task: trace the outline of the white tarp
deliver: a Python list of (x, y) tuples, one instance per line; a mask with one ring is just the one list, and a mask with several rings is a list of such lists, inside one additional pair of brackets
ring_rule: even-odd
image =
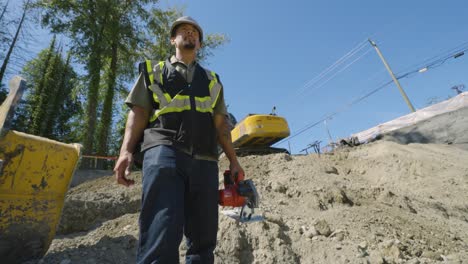
[(452, 98), (447, 100), (430, 106), (409, 114), (379, 125), (375, 127), (369, 129), (352, 135), (352, 137), (356, 137), (360, 143), (364, 143), (375, 138), (377, 136), (381, 134), (412, 125), (416, 123), (430, 118), (438, 115), (454, 111), (460, 109), (464, 107), (468, 107), (468, 92), (464, 92)]

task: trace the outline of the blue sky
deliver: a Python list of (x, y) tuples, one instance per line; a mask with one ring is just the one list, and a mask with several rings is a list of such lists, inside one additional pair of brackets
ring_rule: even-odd
[[(250, 113), (269, 113), (275, 105), (279, 116), (283, 116), (288, 120), (292, 135), (309, 125), (319, 121), (384, 83), (391, 80), (376, 52), (366, 40), (370, 38), (376, 42), (393, 70), (397, 75), (424, 67), (421, 63), (437, 55), (448, 55), (450, 50), (456, 47), (468, 47), (467, 18), (468, 2), (460, 0), (448, 1), (405, 1), (401, 0), (387, 1), (270, 1), (262, 0), (252, 1), (242, 0), (232, 1), (198, 0), (161, 0), (162, 6), (185, 6), (185, 14), (195, 17), (207, 33), (224, 33), (230, 38), (231, 42), (215, 51), (206, 66), (219, 74), (225, 88), (225, 98), (231, 112), (240, 120)], [(332, 138), (336, 140), (409, 113), (408, 107), (393, 83), (363, 101), (336, 114), (327, 123)], [(456, 94), (449, 88), (462, 83), (468, 86), (468, 54), (455, 59), (449, 59), (441, 66), (399, 81), (416, 109), (424, 108), (431, 98), (445, 99)], [(315, 140), (322, 140), (322, 146), (329, 142), (324, 123), (320, 123), (294, 138), (281, 143), (278, 147), (290, 147), (295, 154)], [(50, 36), (44, 36), (45, 31), (37, 30), (38, 42), (27, 47), (37, 51), (48, 46)], [(339, 60), (356, 48), (360, 48), (345, 60)], [(324, 71), (332, 65), (336, 65), (328, 72)]]
[[(376, 52), (366, 40), (370, 38), (376, 42), (393, 70), (398, 75), (424, 66), (423, 62), (437, 55), (447, 55), (449, 50), (456, 47), (468, 47), (467, 18), (468, 2), (464, 1), (304, 1), (249, 1), (245, 0), (229, 1), (201, 0), (193, 1), (178, 0), (169, 3), (187, 7), (185, 14), (195, 17), (207, 33), (224, 33), (231, 39), (230, 43), (216, 51), (214, 57), (209, 59), (207, 66), (219, 74), (225, 88), (225, 97), (231, 111), (239, 120), (250, 113), (269, 113), (273, 106), (277, 106), (277, 113), (288, 120), (292, 135), (308, 125), (316, 122), (391, 79)], [(336, 115), (327, 122), (333, 140), (347, 136), (409, 113), (409, 109), (393, 82), (372, 96)], [(468, 85), (468, 56), (462, 56), (456, 59), (448, 59), (442, 66), (399, 80), (415, 108), (420, 109), (426, 106), (431, 98), (445, 99), (456, 94), (450, 87), (460, 84)], [(289, 140), (292, 152), (297, 153), (314, 140), (323, 140), (322, 146), (328, 142), (325, 125), (322, 123)], [(326, 76), (319, 76), (322, 72), (356, 47), (362, 47), (357, 53), (338, 64)], [(278, 147), (289, 147), (286, 140)]]

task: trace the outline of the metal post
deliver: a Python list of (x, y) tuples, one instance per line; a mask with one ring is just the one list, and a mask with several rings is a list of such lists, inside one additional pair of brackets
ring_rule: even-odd
[(329, 144), (331, 145), (333, 143), (333, 139), (330, 133), (327, 122), (328, 119), (326, 119), (325, 118), (324, 123), (328, 136), (329, 140)]
[(7, 133), (10, 128), (11, 128), (12, 122), (11, 122), (13, 118), (15, 110), (23, 94), (26, 89), (26, 81), (19, 76), (14, 76), (9, 83), (9, 93), (0, 107), (0, 137)]
[(382, 61), (398, 88), (406, 103), (412, 112), (415, 112), (415, 110), (409, 99), (401, 86), (398, 80), (394, 75), (390, 67), (383, 56), (376, 44), (376, 43), (369, 39), (368, 40), (373, 47), (374, 47)]

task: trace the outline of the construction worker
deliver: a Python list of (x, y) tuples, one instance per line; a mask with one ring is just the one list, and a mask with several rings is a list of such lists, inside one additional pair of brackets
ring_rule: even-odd
[(196, 55), (202, 44), (203, 38), (203, 30), (195, 20), (190, 17), (185, 16), (176, 20), (171, 27), (171, 44), (175, 46), (176, 54), (164, 62), (147, 61), (140, 65), (140, 74), (125, 102), (130, 108), (120, 155), (114, 169), (118, 183), (127, 186), (135, 184), (128, 176), (138, 142), (143, 137), (141, 148), (143, 153), (142, 206), (139, 220), (140, 232), (137, 256), (137, 263), (179, 263), (179, 247), (184, 233), (187, 241), (186, 263), (213, 263), (217, 237), (218, 221), (218, 159), (217, 142), (221, 146), (230, 162), (231, 175), (243, 179), (244, 172), (237, 159), (232, 144), (223, 95), (223, 88), (218, 75), (201, 67), (196, 61)]

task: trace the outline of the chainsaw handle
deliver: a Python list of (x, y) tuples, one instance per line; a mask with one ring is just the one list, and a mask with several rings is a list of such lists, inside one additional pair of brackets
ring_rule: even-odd
[(232, 176), (231, 178), (231, 174), (230, 170), (225, 170), (223, 174), (224, 178), (224, 184), (227, 185), (233, 185), (234, 183)]
[(231, 171), (228, 169), (229, 170), (225, 170), (223, 174), (224, 178), (224, 183), (227, 185), (231, 185), (236, 184), (241, 181), (244, 180), (244, 174), (242, 173), (236, 172), (235, 175), (232, 175)]

